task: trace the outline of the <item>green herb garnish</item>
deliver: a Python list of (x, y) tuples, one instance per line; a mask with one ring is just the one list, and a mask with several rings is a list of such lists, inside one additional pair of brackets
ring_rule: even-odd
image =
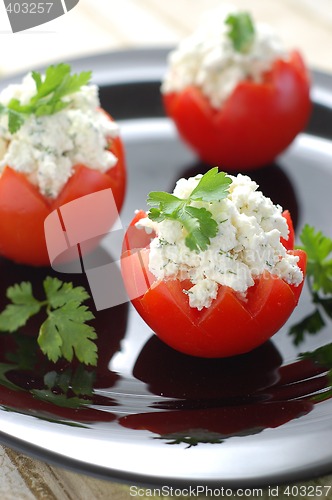
[(317, 231), (314, 227), (306, 224), (303, 229), (300, 235), (301, 246), (296, 247), (305, 251), (307, 255), (307, 263), (306, 278), (312, 297), (312, 301), (315, 307), (312, 313), (308, 315), (298, 323), (292, 326), (289, 333), (293, 336), (295, 345), (300, 344), (304, 339), (305, 334), (317, 334), (326, 324), (324, 318), (325, 314), (332, 319), (332, 239), (324, 235), (321, 231)]
[(296, 324), (292, 325), (289, 331), (289, 335), (293, 336), (293, 341), (296, 346), (303, 342), (306, 334), (312, 335), (316, 334), (325, 326), (325, 322), (319, 309), (317, 307), (312, 313), (308, 315)]
[(306, 251), (308, 260), (307, 265), (307, 276), (310, 280), (311, 286), (313, 291), (316, 292), (320, 291), (326, 294), (332, 293), (332, 239), (326, 236), (320, 231), (316, 231), (314, 227), (305, 224), (300, 236), (300, 239), (303, 246), (298, 247)]
[(51, 115), (60, 111), (69, 105), (68, 101), (64, 101), (63, 98), (78, 91), (84, 85), (88, 84), (91, 78), (91, 71), (70, 75), (71, 69), (69, 64), (59, 63), (61, 64), (49, 66), (46, 70), (44, 79), (39, 72), (33, 71), (32, 76), (36, 85), (36, 93), (27, 104), (22, 104), (18, 99), (12, 98), (7, 106), (0, 105), (0, 113), (8, 113), (8, 127), (11, 134), (17, 132), (24, 122), (27, 116), (34, 114), (36, 116)]
[(85, 323), (95, 317), (83, 303), (90, 296), (82, 286), (73, 287), (72, 283), (65, 283), (56, 278), (47, 277), (43, 283), (44, 291), (46, 296), (45, 300), (38, 300), (34, 297), (31, 283), (23, 282), (9, 287), (6, 296), (12, 301), (0, 314), (0, 331), (9, 332), (15, 332), (26, 324), (29, 319), (45, 308), (47, 317), (40, 327), (37, 341), (43, 353), (54, 363), (62, 357), (69, 361), (73, 360), (74, 353), (80, 362), (89, 365), (97, 365), (97, 347), (93, 341), (97, 338), (95, 330), (91, 325)]
[(253, 43), (255, 36), (255, 30), (253, 22), (251, 16), (247, 13), (243, 12), (238, 14), (231, 14), (226, 18), (225, 22), (230, 28), (228, 35), (233, 44), (234, 49), (238, 52), (243, 53), (247, 53), (250, 49)]
[(213, 218), (211, 212), (203, 207), (190, 206), (192, 202), (201, 201), (211, 203), (215, 201), (219, 201), (227, 197), (228, 191), (232, 180), (223, 172), (218, 172), (218, 168), (216, 167), (211, 169), (202, 176), (198, 184), (187, 199), (181, 199), (171, 194), (164, 192), (150, 192), (147, 201), (148, 205), (154, 207), (150, 209), (148, 216), (151, 220), (160, 222), (166, 219), (173, 220), (180, 222), (186, 231), (186, 235), (185, 242), (189, 249), (195, 251), (206, 250), (210, 243), (210, 239), (217, 235), (218, 228), (218, 224)]

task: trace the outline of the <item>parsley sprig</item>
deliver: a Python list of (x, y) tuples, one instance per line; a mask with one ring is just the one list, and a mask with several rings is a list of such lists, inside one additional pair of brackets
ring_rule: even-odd
[(210, 239), (217, 235), (218, 228), (218, 224), (213, 218), (211, 213), (207, 208), (192, 206), (193, 202), (201, 201), (211, 203), (215, 201), (219, 201), (227, 197), (228, 191), (232, 180), (223, 172), (218, 172), (218, 168), (214, 167), (204, 174), (188, 198), (184, 199), (179, 198), (175, 195), (164, 192), (150, 192), (147, 201), (148, 205), (152, 207), (147, 215), (152, 221), (160, 222), (166, 219), (177, 221), (181, 223), (186, 232), (185, 242), (189, 249), (193, 251), (205, 251), (210, 243)]
[(29, 319), (45, 309), (47, 317), (40, 327), (37, 341), (41, 350), (53, 363), (62, 357), (71, 362), (75, 354), (80, 362), (89, 365), (97, 365), (97, 348), (94, 341), (97, 337), (94, 327), (85, 323), (95, 318), (92, 312), (83, 304), (90, 296), (82, 286), (74, 287), (72, 283), (65, 283), (56, 278), (48, 277), (43, 282), (45, 300), (39, 300), (34, 297), (31, 282), (23, 282), (9, 287), (6, 295), (11, 302), (0, 314), (0, 331), (7, 332), (15, 332), (26, 324)]
[(300, 235), (300, 240), (302, 244), (299, 248), (305, 250), (307, 257), (307, 267), (306, 278), (312, 297), (312, 301), (315, 306), (313, 312), (291, 327), (290, 332), (294, 339), (296, 345), (303, 341), (305, 334), (317, 334), (325, 325), (324, 315), (332, 319), (332, 239), (324, 235), (322, 231), (318, 231), (306, 223)]
[(32, 77), (36, 86), (36, 92), (27, 104), (22, 104), (17, 98), (12, 98), (7, 106), (0, 105), (0, 113), (8, 113), (8, 126), (10, 133), (14, 133), (18, 131), (23, 124), (27, 116), (34, 114), (36, 116), (51, 115), (60, 111), (69, 105), (68, 101), (63, 100), (63, 98), (78, 91), (84, 85), (88, 84), (91, 78), (91, 71), (83, 72), (71, 75), (71, 68), (69, 64), (60, 63), (56, 65), (52, 65), (47, 68), (44, 77), (37, 71), (32, 71)]
[(307, 225), (305, 225), (300, 236), (301, 241), (303, 246), (299, 247), (305, 250), (307, 254), (307, 275), (314, 292), (320, 291), (325, 294), (329, 294), (332, 293), (332, 239), (326, 236), (320, 231), (316, 231), (314, 227)]
[(247, 12), (241, 12), (237, 14), (231, 14), (226, 18), (225, 22), (230, 28), (228, 32), (228, 36), (233, 44), (234, 49), (238, 52), (243, 53), (248, 53), (254, 41), (255, 37), (255, 28), (251, 17)]

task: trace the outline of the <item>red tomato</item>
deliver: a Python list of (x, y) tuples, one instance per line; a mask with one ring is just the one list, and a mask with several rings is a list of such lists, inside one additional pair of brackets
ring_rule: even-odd
[(34, 185), (30, 183), (24, 174), (15, 171), (7, 166), (0, 178), (0, 255), (19, 263), (40, 266), (50, 265), (44, 234), (44, 221), (51, 212), (63, 205), (77, 198), (102, 190), (111, 188), (114, 196), (118, 211), (120, 211), (124, 200), (126, 180), (125, 160), (123, 146), (120, 138), (116, 138), (111, 142), (110, 149), (118, 159), (118, 163), (105, 174), (82, 165), (75, 165), (74, 172), (57, 198), (51, 201), (45, 198)]
[(271, 163), (277, 155), (283, 151), (306, 125), (311, 111), (310, 90), (309, 78), (303, 61), (299, 53), (294, 50), (288, 61), (276, 60), (271, 70), (265, 74), (263, 84), (247, 80), (240, 83), (225, 102), (220, 110), (213, 109), (208, 100), (198, 88), (191, 86), (178, 93), (169, 93), (162, 95), (166, 112), (174, 121), (182, 138), (195, 150), (204, 162), (214, 165), (222, 165), (226, 170), (255, 168)]
[[(203, 357), (226, 357), (248, 352), (262, 344), (278, 331), (288, 319), (298, 302), (304, 281), (297, 287), (291, 285), (266, 271), (247, 292), (247, 301), (242, 300), (230, 287), (220, 286), (217, 297), (209, 307), (199, 311), (195, 308), (190, 307), (188, 297), (182, 291), (191, 287), (191, 282), (176, 280), (159, 281), (148, 271), (149, 237), (143, 230), (136, 229), (134, 225), (140, 218), (145, 217), (145, 212), (139, 212), (133, 220), (124, 241), (124, 251), (122, 257), (122, 269), (123, 277), (129, 296), (138, 312), (158, 337), (171, 347), (186, 354)], [(301, 250), (287, 250), (299, 256), (299, 265), (304, 274), (306, 266), (306, 254)]]
[(283, 217), (286, 219), (289, 231), (288, 238), (287, 240), (283, 238), (280, 240), (283, 245), (286, 249), (286, 250), (290, 250), (294, 249), (295, 239), (295, 235), (294, 228), (291, 216), (289, 211), (285, 210), (284, 212), (283, 210)]

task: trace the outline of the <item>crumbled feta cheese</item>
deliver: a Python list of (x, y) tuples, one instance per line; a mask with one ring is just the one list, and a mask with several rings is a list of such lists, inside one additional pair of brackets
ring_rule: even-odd
[(214, 108), (219, 108), (241, 81), (250, 79), (256, 82), (261, 82), (263, 73), (271, 69), (274, 61), (278, 58), (286, 58), (287, 54), (280, 40), (268, 25), (257, 23), (255, 30), (256, 34), (253, 44), (247, 53), (242, 53), (235, 51), (232, 43), (227, 35), (229, 28), (224, 22), (230, 13), (237, 13), (235, 7), (226, 5), (219, 9), (211, 11), (194, 33), (180, 43), (177, 49), (171, 52), (169, 56), (169, 67), (162, 86), (162, 93), (179, 92), (190, 86), (195, 86), (201, 89), (202, 93), (207, 97)]
[[(79, 91), (63, 99), (68, 101), (68, 106), (55, 114), (43, 116), (28, 115), (19, 130), (12, 135), (8, 129), (8, 117), (4, 115), (0, 116), (0, 175), (5, 167), (9, 166), (19, 172), (25, 173), (30, 181), (37, 186), (42, 194), (51, 198), (56, 198), (73, 173), (73, 167), (78, 164), (83, 164), (89, 168), (105, 172), (117, 163), (117, 159), (113, 153), (107, 150), (108, 140), (117, 137), (119, 132), (117, 124), (109, 119), (99, 108), (98, 88), (94, 85), (82, 86)], [(0, 104), (7, 105), (12, 98), (19, 99), (22, 104), (27, 104), (36, 91), (35, 82), (29, 73), (20, 84), (10, 85), (0, 93)]]
[(191, 307), (195, 307), (201, 309), (204, 307), (208, 308), (211, 304), (213, 299), (217, 298), (218, 286), (215, 281), (208, 279), (202, 279), (187, 292), (190, 297), (190, 303)]
[[(244, 297), (249, 287), (253, 286), (256, 279), (266, 270), (293, 285), (299, 285), (303, 279), (303, 274), (297, 263), (299, 257), (288, 254), (279, 238), (288, 238), (288, 226), (286, 220), (282, 215), (282, 208), (278, 205), (274, 205), (270, 198), (264, 196), (258, 189), (258, 185), (247, 176), (240, 174), (236, 176), (229, 176), (232, 180), (227, 198), (210, 203), (199, 201), (192, 202), (193, 206), (204, 207), (211, 212), (218, 225), (218, 232), (205, 251), (197, 252), (190, 250), (185, 243), (185, 230), (179, 221), (166, 219), (160, 222), (151, 221), (148, 217), (140, 220), (136, 226), (140, 228), (145, 228), (147, 232), (155, 231), (157, 236), (151, 240), (149, 258), (149, 269), (158, 280), (177, 279), (189, 279), (193, 285), (187, 292), (190, 306), (200, 310), (209, 306), (216, 297), (219, 284), (230, 287)], [(202, 176), (198, 176), (187, 179), (179, 179), (173, 193), (182, 200), (188, 198)]]

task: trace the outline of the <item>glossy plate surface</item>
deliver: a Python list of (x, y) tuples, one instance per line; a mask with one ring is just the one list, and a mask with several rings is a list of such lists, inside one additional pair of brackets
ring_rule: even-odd
[[(332, 326), (328, 309), (320, 310), (321, 324), (315, 323), (316, 334), (305, 334), (303, 341), (296, 345), (290, 330), (301, 332), (304, 319), (318, 314), (306, 287), (299, 305), (286, 325), (271, 341), (249, 354), (226, 360), (200, 360), (174, 352), (159, 341), (127, 302), (97, 312), (96, 326), (100, 356), (97, 369), (93, 372), (63, 363), (52, 365), (36, 354), (34, 340), (17, 341), (4, 335), (0, 338), (0, 438), (3, 443), (47, 461), (106, 478), (150, 485), (188, 485), (200, 484), (236, 487), (262, 485), (313, 477), (332, 471), (332, 391), (330, 384)], [(179, 140), (172, 124), (163, 115), (159, 87), (166, 63), (166, 50), (141, 50), (101, 55), (72, 62), (75, 70), (93, 69), (95, 81), (101, 86), (100, 94), (103, 107), (119, 122), (126, 149), (129, 180), (127, 198), (121, 218), (124, 229), (130, 221), (136, 208), (145, 208), (146, 194), (152, 190), (172, 190), (177, 179), (200, 172), (205, 168)], [(274, 164), (250, 174), (259, 183), (263, 192), (292, 213), (298, 233), (306, 222), (332, 236), (331, 214), (332, 210), (332, 77), (314, 72), (313, 98), (316, 103), (309, 127)], [(28, 279), (39, 288), (43, 278), (54, 271), (47, 269), (36, 270), (0, 260), (0, 307), (4, 308), (6, 288), (12, 284)], [(115, 259), (111, 241), (106, 237), (98, 265), (110, 263)], [(58, 278), (87, 286), (86, 275), (67, 276), (63, 274)], [(305, 360), (300, 354), (304, 352), (310, 353)]]

